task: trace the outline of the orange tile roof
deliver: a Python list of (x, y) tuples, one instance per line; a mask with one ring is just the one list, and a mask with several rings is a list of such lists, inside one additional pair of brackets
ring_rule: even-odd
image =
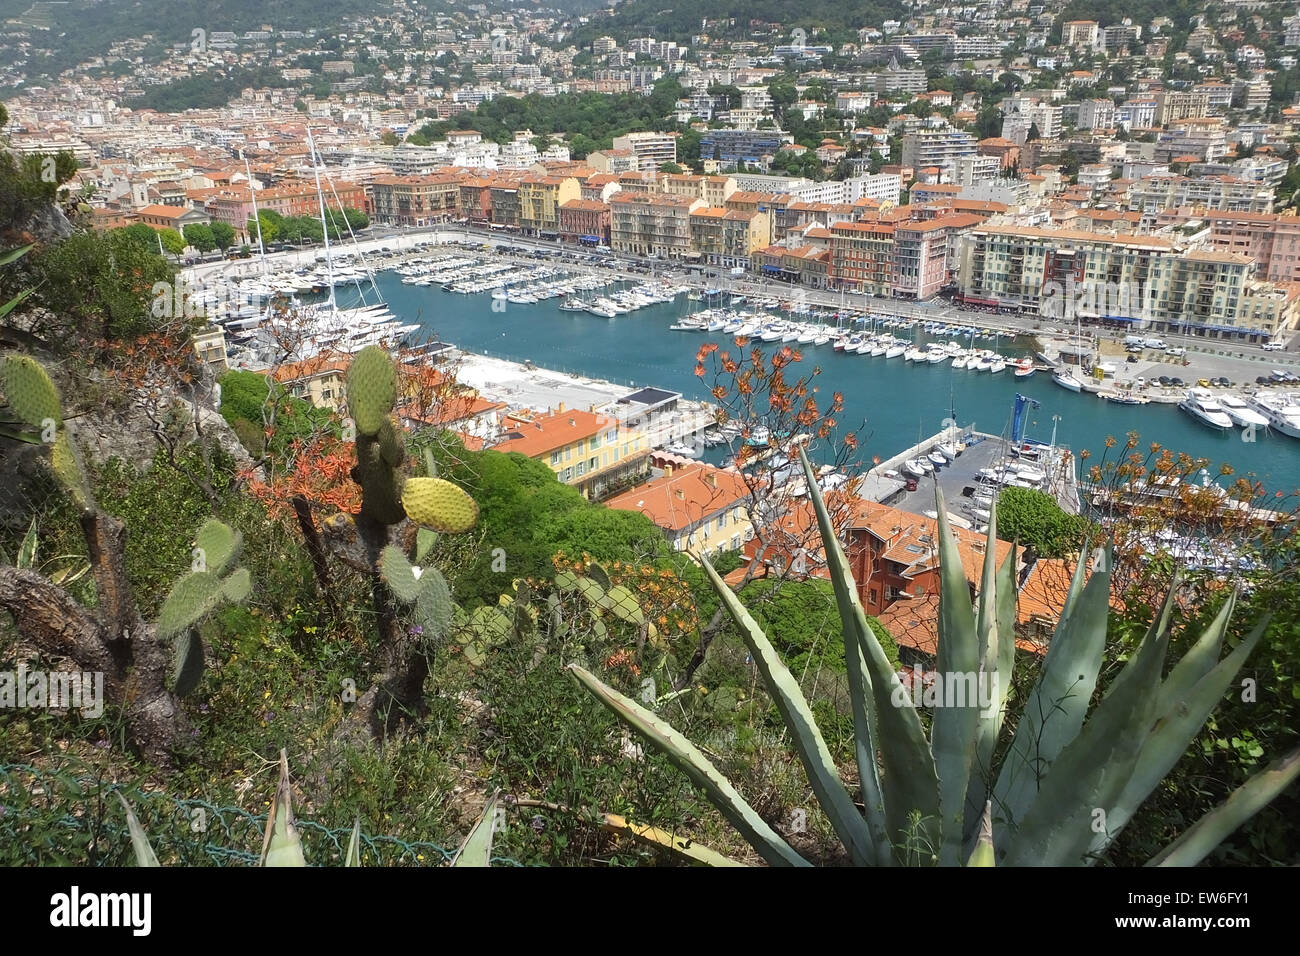
[(572, 443), (592, 437), (611, 425), (605, 417), (579, 410), (566, 410), (528, 420), (511, 420), (511, 430), (508, 434), (506, 440), (495, 446), (495, 450), (505, 453), (517, 452), (531, 458), (562, 448)]
[(694, 464), (631, 489), (605, 502), (607, 507), (644, 514), (659, 527), (675, 532), (692, 527), (718, 513), (734, 506), (749, 494), (749, 490), (740, 474), (701, 464)]

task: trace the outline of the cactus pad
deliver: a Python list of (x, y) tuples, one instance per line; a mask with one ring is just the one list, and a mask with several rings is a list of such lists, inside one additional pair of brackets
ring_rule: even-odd
[(202, 554), (206, 570), (218, 574), (224, 574), (233, 564), (237, 558), (242, 544), (242, 534), (214, 518), (206, 521), (196, 535), (195, 546)]
[(394, 468), (401, 466), (405, 459), (406, 452), (404, 435), (394, 423), (392, 416), (386, 416), (382, 422), (377, 436), (380, 459), (385, 463)]
[(397, 373), (392, 361), (383, 349), (372, 345), (361, 350), (352, 361), (347, 380), (347, 399), (349, 413), (355, 422), (359, 435), (375, 436), (395, 404), (397, 393)]
[(79, 507), (85, 508), (90, 506), (90, 493), (67, 431), (61, 429), (51, 450), (50, 466), (55, 476)]
[(356, 440), (357, 463), (352, 474), (353, 479), (362, 489), (362, 505), (360, 513), (382, 524), (390, 525), (400, 523), (407, 515), (402, 505), (400, 491), (402, 478), (397, 470), (382, 460), (378, 442), (375, 438), (359, 433)]
[(62, 410), (58, 392), (46, 371), (39, 362), (29, 356), (9, 353), (0, 364), (0, 385), (3, 389), (6, 400), (17, 416), (30, 426), (41, 428), (46, 420), (53, 420), (57, 425), (62, 426)]
[(157, 634), (163, 638), (172, 638), (191, 628), (223, 601), (223, 581), (216, 573), (205, 572), (191, 572), (178, 580), (163, 604), (157, 623)]
[(450, 590), (443, 575), (434, 568), (425, 568), (421, 576), (421, 588), (416, 599), (416, 615), (418, 622), (423, 628), (426, 639), (437, 639), (445, 634), (453, 618), (453, 605)]
[(379, 562), (380, 573), (387, 586), (398, 599), (404, 603), (413, 603), (421, 591), (424, 570), (413, 567), (401, 550), (393, 545), (388, 545), (381, 552)]
[(469, 530), (477, 521), (479, 510), (477, 503), (461, 488), (443, 479), (418, 477), (407, 480), (403, 489), (402, 500), (407, 515), (418, 523), (443, 533), (461, 533)]
[(202, 675), (205, 663), (204, 648), (201, 638), (196, 629), (191, 628), (178, 635), (173, 650), (173, 664), (171, 688), (176, 695), (182, 697), (186, 696), (196, 688)]

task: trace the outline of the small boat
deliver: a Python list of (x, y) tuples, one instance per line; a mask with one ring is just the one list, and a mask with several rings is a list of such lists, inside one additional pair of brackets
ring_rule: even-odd
[(1066, 370), (1062, 369), (1054, 373), (1052, 378), (1055, 383), (1063, 388), (1076, 393), (1082, 391), (1082, 383)]
[(1109, 391), (1099, 393), (1099, 396), (1105, 400), (1113, 403), (1125, 405), (1142, 405), (1150, 403), (1150, 399), (1145, 397), (1120, 392)]
[(699, 449), (681, 442), (677, 442), (666, 446), (664, 450), (670, 454), (682, 457), (691, 458), (696, 458), (700, 456), (701, 452)]
[(924, 477), (928, 473), (933, 470), (933, 466), (929, 465), (928, 461), (924, 462), (920, 459), (910, 459), (905, 461), (902, 467), (906, 473), (918, 478)]
[(1032, 376), (1036, 373), (1036, 368), (1031, 358), (1026, 357), (1019, 362), (1014, 364), (1014, 373), (1016, 378), (1027, 378)]
[(1007, 364), (1003, 358), (995, 357), (990, 360), (989, 372), (994, 374), (1002, 372), (1006, 367)]
[(934, 464), (935, 467), (941, 467), (947, 464), (949, 460), (947, 457), (937, 450), (933, 451), (927, 456), (930, 462)]
[(885, 356), (888, 360), (904, 354), (906, 350), (906, 346), (902, 344), (895, 344), (886, 349)]
[(936, 450), (941, 454), (949, 461), (955, 460), (959, 453), (957, 446), (951, 442), (941, 442), (936, 446)]

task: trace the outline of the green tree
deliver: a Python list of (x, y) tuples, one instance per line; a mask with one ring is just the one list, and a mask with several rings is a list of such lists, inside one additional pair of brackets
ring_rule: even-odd
[(181, 254), (184, 250), (186, 246), (186, 242), (182, 235), (174, 229), (168, 227), (159, 230), (158, 234), (160, 235), (163, 247), (170, 254), (177, 255)]
[(152, 314), (156, 283), (172, 283), (173, 267), (158, 253), (156, 232), (152, 243), (142, 242), (124, 229), (105, 232), (79, 231), (62, 241), (42, 247), (0, 272), (0, 301), (6, 301), (28, 288), (35, 290), (12, 315), (24, 315), (29, 324), (28, 332), (52, 349), (70, 352), (89, 348), (98, 340), (134, 339), (157, 328), (158, 321)]
[(381, 135), (381, 144), (388, 146), (396, 146), (401, 140), (393, 130), (385, 130)]
[(218, 248), (224, 251), (234, 245), (236, 238), (236, 234), (234, 228), (227, 223), (218, 221), (211, 224), (210, 229), (215, 243)]
[(665, 162), (658, 167), (658, 171), (661, 172), (671, 174), (680, 174), (685, 172), (682, 166), (672, 162)]
[(246, 227), (246, 234), (255, 241), (259, 235), (259, 226), (262, 244), (266, 245), (276, 241), (280, 235), (280, 224), (283, 217), (273, 211), (259, 210), (257, 217), (249, 217)]
[(184, 226), (183, 235), (188, 245), (201, 252), (209, 252), (217, 247), (216, 239), (210, 226), (196, 223)]
[(1000, 493), (998, 501), (998, 533), (1003, 539), (1017, 542), (1043, 557), (1056, 558), (1077, 554), (1088, 528), (1086, 519), (1063, 510), (1051, 495), (1034, 489), (1006, 488)]

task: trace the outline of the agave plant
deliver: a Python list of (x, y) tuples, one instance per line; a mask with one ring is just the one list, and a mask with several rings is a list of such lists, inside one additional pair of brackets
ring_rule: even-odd
[[(989, 694), (952, 695), (935, 709), (928, 740), (919, 713), (869, 625), (808, 459), (799, 450), (841, 617), (854, 725), (861, 810), (846, 787), (796, 681), (751, 615), (704, 558), (700, 561), (740, 632), (785, 723), (823, 811), (854, 865), (1084, 865), (1096, 862), (1185, 750), (1265, 630), (1265, 619), (1224, 658), (1219, 657), (1236, 596), (1230, 597), (1209, 626), (1163, 677), (1175, 585), (1138, 647), (1089, 713), (1102, 663), (1109, 610), (1111, 552), (1100, 548), (1090, 578), (1085, 575), (1089, 552), (1082, 553), (1038, 679), (1004, 747), (999, 747), (1014, 659), (1015, 548), (999, 568), (996, 559), (996, 513), (991, 510), (979, 600), (972, 602), (940, 491), (936, 491), (941, 582), (937, 671), (947, 686), (988, 687)], [(697, 748), (659, 717), (575, 664), (569, 667), (579, 681), (620, 719), (647, 739), (692, 780), (769, 865), (809, 865)], [(1299, 749), (1256, 776), (1153, 859), (1152, 864), (1194, 865), (1300, 774)]]
[[(280, 773), (275, 800), (269, 813), (259, 865), (265, 867), (308, 867), (300, 834), (294, 818), (287, 755), (282, 749), (280, 756)], [(490, 867), (491, 851), (496, 827), (498, 798), (494, 795), (449, 864), (454, 867)], [(136, 864), (140, 867), (157, 867), (161, 865), (144, 829), (129, 803), (118, 792), (118, 797), (124, 809)], [(344, 857), (344, 867), (361, 866), (360, 817), (355, 822)]]

